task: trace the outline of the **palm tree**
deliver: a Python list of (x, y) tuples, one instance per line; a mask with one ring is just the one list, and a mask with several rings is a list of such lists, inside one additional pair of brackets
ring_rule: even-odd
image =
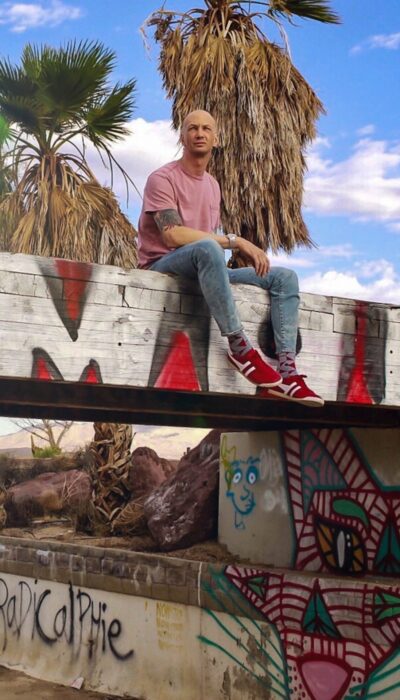
[(215, 152), (211, 170), (221, 185), (223, 203), (222, 222), (225, 230), (239, 233), (264, 248), (292, 250), (296, 244), (310, 245), (311, 241), (301, 213), (303, 186), (305, 145), (315, 136), (315, 122), (323, 110), (321, 102), (290, 60), (288, 48), (282, 48), (268, 40), (255, 21), (265, 17), (277, 23), (282, 31), (281, 17), (291, 21), (296, 16), (337, 24), (339, 17), (329, 9), (329, 0), (261, 0), (252, 2), (232, 0), (204, 0), (204, 9), (195, 9), (182, 13), (161, 9), (151, 15), (146, 24), (155, 27), (155, 39), (161, 46), (159, 67), (168, 96), (173, 99), (173, 124), (179, 130), (186, 115), (194, 109), (205, 109), (213, 114), (219, 127), (220, 146)]
[[(108, 157), (111, 168), (115, 162), (109, 147), (126, 133), (126, 123), (133, 111), (135, 80), (111, 88), (107, 83), (115, 63), (115, 54), (98, 43), (68, 43), (65, 48), (35, 47), (27, 45), (23, 52), (20, 66), (11, 65), (6, 59), (0, 61), (0, 249), (15, 252), (118, 265), (128, 268), (136, 267), (135, 229), (121, 211), (112, 191), (100, 185), (86, 161), (84, 144), (87, 140)], [(114, 424), (95, 423), (94, 427), (99, 446), (106, 441), (110, 451), (110, 461), (116, 456), (123, 432), (130, 447), (131, 428)], [(1, 150), (10, 139), (15, 137), (7, 154)], [(8, 176), (11, 172), (17, 178), (12, 188)], [(14, 132), (10, 133), (9, 122), (14, 126)]]
[(17, 180), (15, 187), (0, 200), (0, 212), (8, 223), (2, 243), (3, 249), (21, 253), (69, 258), (86, 262), (97, 262), (132, 267), (136, 265), (135, 230), (122, 212), (112, 191), (100, 185), (90, 168), (85, 157), (85, 143), (89, 142), (108, 157), (111, 168), (114, 162), (110, 149), (111, 144), (126, 134), (126, 122), (133, 111), (135, 80), (111, 87), (108, 82), (115, 63), (115, 54), (97, 42), (72, 42), (61, 48), (25, 46), (20, 65), (12, 65), (7, 59), (0, 59), (0, 115), (14, 127), (16, 136), (9, 154)]

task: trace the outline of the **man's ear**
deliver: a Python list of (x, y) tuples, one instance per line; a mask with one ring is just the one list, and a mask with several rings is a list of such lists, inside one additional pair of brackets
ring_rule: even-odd
[(220, 145), (219, 142), (218, 134), (216, 133), (215, 132), (214, 139), (213, 147), (215, 147), (215, 148), (219, 146)]

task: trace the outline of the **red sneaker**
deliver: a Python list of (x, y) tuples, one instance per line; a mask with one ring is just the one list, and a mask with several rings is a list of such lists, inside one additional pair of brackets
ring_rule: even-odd
[(281, 375), (269, 365), (264, 360), (256, 349), (251, 349), (241, 356), (234, 355), (229, 350), (227, 356), (229, 362), (247, 379), (254, 384), (263, 387), (277, 387), (282, 381)]
[(260, 396), (267, 398), (278, 398), (285, 399), (308, 405), (309, 406), (324, 406), (324, 400), (308, 387), (304, 380), (305, 375), (293, 375), (291, 376), (282, 378), (282, 383), (277, 387), (260, 392)]

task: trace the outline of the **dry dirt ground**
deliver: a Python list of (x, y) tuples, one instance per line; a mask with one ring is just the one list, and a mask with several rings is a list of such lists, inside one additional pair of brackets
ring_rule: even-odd
[(1, 700), (37, 700), (123, 700), (114, 696), (110, 696), (83, 690), (77, 690), (31, 678), (23, 674), (13, 670), (6, 669), (0, 666), (0, 696)]
[(214, 540), (205, 541), (184, 549), (179, 549), (163, 553), (150, 535), (97, 537), (76, 532), (70, 527), (49, 521), (41, 526), (35, 525), (31, 527), (19, 528), (6, 528), (0, 529), (0, 534), (4, 536), (19, 537), (30, 540), (43, 541), (53, 541), (66, 542), (70, 544), (98, 546), (102, 548), (127, 549), (133, 552), (141, 552), (156, 553), (167, 556), (191, 560), (226, 563), (246, 562), (246, 561), (230, 554), (225, 547)]

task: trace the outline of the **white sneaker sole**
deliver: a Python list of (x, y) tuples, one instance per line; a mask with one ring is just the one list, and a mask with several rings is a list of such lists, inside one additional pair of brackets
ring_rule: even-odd
[(315, 407), (320, 407), (324, 405), (325, 401), (320, 397), (313, 397), (297, 398), (281, 392), (276, 392), (271, 389), (270, 394), (274, 397), (284, 400), (296, 402), (301, 404), (310, 406)]

